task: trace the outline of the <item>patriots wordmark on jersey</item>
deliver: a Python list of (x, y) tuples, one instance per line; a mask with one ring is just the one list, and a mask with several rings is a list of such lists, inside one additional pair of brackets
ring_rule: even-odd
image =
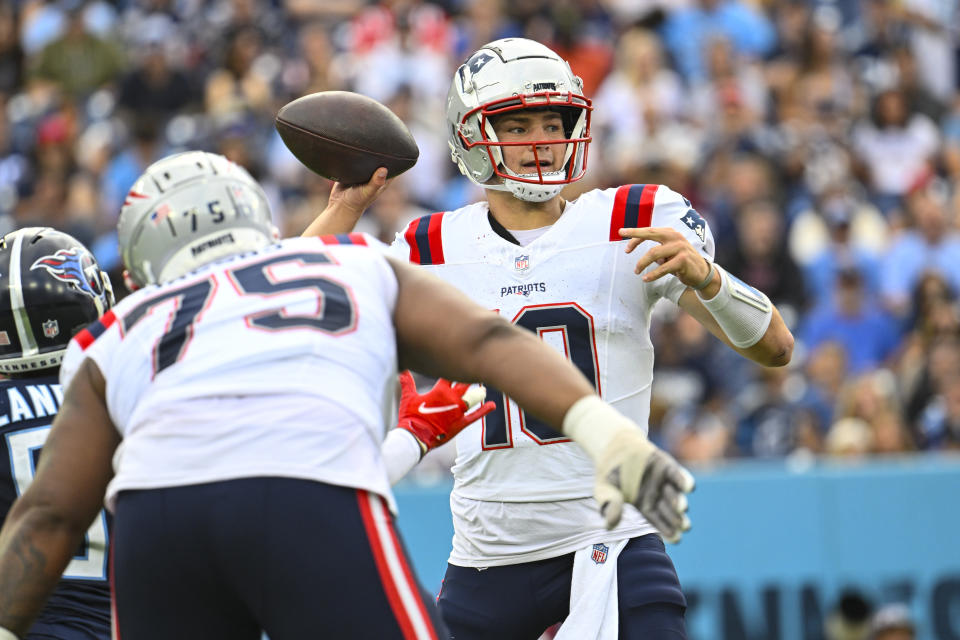
[[(682, 196), (664, 186), (651, 184), (590, 191), (567, 203), (563, 215), (541, 236), (522, 248), (497, 234), (489, 223), (487, 202), (474, 203), (458, 210), (433, 214), (412, 221), (391, 246), (396, 255), (426, 268), (479, 303), (534, 332), (573, 362), (606, 400), (640, 425), (647, 425), (653, 369), (653, 349), (649, 333), (650, 310), (660, 298), (676, 302), (687, 287), (672, 275), (647, 284), (632, 272), (637, 261), (654, 243), (650, 240), (633, 254), (625, 254), (619, 228), (669, 227), (678, 231), (711, 261), (715, 244), (706, 222)], [(453, 503), (456, 534), (451, 562), (463, 565), (507, 563), (534, 560), (574, 549), (602, 529), (602, 521), (583, 504), (593, 492), (593, 466), (579, 447), (530, 415), (496, 390), (488, 388), (488, 399), (497, 402), (497, 409), (458, 436)], [(654, 530), (634, 511), (619, 527), (630, 537)], [(516, 508), (525, 526), (508, 531), (502, 510)], [(565, 515), (553, 504), (549, 516), (529, 512), (552, 500), (577, 511)], [(483, 509), (470, 501), (497, 503), (500, 514), (487, 521)], [(529, 526), (532, 519), (546, 517), (538, 526)]]

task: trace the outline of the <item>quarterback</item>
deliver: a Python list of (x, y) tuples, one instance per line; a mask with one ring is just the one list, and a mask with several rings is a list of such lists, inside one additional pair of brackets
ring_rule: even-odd
[[(431, 599), (417, 582), (394, 526), (390, 473), (380, 451), (387, 425), (393, 425), (398, 365), (435, 376), (495, 385), (545, 421), (544, 425), (581, 444), (597, 469), (590, 483), (606, 524), (615, 527), (628, 501), (676, 535), (687, 526), (685, 494), (693, 488), (693, 479), (674, 459), (651, 444), (635, 424), (600, 399), (580, 371), (539, 340), (478, 305), (428, 273), (386, 255), (376, 241), (361, 234), (278, 240), (263, 191), (246, 171), (219, 155), (188, 151), (154, 162), (134, 185), (119, 217), (118, 236), (127, 279), (136, 291), (70, 339), (61, 368), (64, 397), (32, 483), (12, 507), (0, 533), (0, 640), (23, 637), (105, 502), (114, 515), (111, 574), (115, 636), (130, 640), (258, 640), (264, 630), (272, 640), (315, 638), (435, 639), (448, 637)], [(398, 435), (421, 454), (467, 423), (467, 384), (443, 382), (422, 397), (404, 375)]]
[[(708, 224), (682, 195), (661, 184), (637, 184), (587, 192), (570, 202), (561, 197), (563, 186), (581, 179), (587, 166), (592, 105), (568, 64), (545, 45), (515, 37), (491, 42), (474, 53), (454, 74), (446, 105), (448, 140), (452, 158), (464, 175), (487, 190), (485, 201), (415, 219), (391, 246), (395, 254), (433, 273), (508, 320), (531, 331), (561, 352), (586, 376), (600, 396), (645, 429), (648, 421), (654, 350), (649, 333), (651, 308), (661, 298), (678, 305), (738, 353), (767, 367), (789, 363), (794, 339), (766, 295), (743, 283), (713, 262), (714, 241)], [(442, 617), (456, 640), (487, 638), (533, 640), (554, 623), (564, 621), (557, 638), (684, 638), (685, 598), (661, 537), (676, 543), (682, 532), (663, 527), (657, 516), (628, 507), (616, 528), (607, 531), (592, 496), (593, 465), (581, 447), (523, 410), (506, 394), (487, 388), (496, 409), (458, 435), (451, 502), (455, 533), (447, 571), (438, 600)], [(335, 196), (304, 235), (347, 232), (384, 185), (382, 172), (353, 194), (335, 187)]]

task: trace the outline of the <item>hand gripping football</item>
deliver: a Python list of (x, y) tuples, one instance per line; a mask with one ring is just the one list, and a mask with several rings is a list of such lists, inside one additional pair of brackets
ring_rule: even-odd
[(403, 122), (383, 104), (364, 95), (343, 91), (326, 91), (303, 96), (283, 106), (277, 114), (275, 125), (284, 143), (299, 161), (317, 174), (344, 184), (366, 183), (379, 166), (388, 168), (388, 178), (396, 176), (415, 165), (419, 152), (416, 142)]

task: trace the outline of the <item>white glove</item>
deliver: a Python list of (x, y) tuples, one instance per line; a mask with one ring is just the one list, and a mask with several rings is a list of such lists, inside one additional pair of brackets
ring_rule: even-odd
[(0, 627), (0, 640), (18, 640), (17, 636), (7, 629), (3, 627)]
[(624, 501), (634, 505), (668, 542), (676, 543), (692, 524), (686, 514), (688, 503), (686, 495), (694, 489), (695, 483), (691, 474), (668, 454), (652, 444), (634, 423), (595, 396), (587, 396), (576, 402), (565, 415), (562, 431), (581, 445), (592, 458), (596, 466), (595, 495), (608, 528), (613, 528), (620, 521)]

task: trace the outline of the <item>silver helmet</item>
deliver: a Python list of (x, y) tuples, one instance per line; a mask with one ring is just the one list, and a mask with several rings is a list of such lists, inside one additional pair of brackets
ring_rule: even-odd
[(128, 194), (120, 213), (118, 228), (120, 253), (130, 281), (137, 287), (166, 282), (219, 258), (261, 248), (275, 241), (280, 236), (272, 223), (268, 204), (263, 190), (246, 170), (220, 155), (198, 151), (190, 151), (167, 157), (152, 164), (135, 183)]
[[(471, 181), (488, 189), (510, 191), (517, 198), (533, 202), (545, 201), (557, 195), (565, 185), (580, 179), (585, 173), (590, 135), (591, 101), (582, 94), (582, 80), (574, 75), (568, 63), (547, 47), (534, 41), (521, 38), (507, 38), (488, 43), (472, 55), (455, 73), (447, 98), (448, 142), (453, 160)], [(506, 144), (498, 140), (490, 118), (512, 111), (546, 106), (562, 114), (566, 139), (523, 143), (536, 149), (539, 145), (565, 143), (564, 163), (561, 171), (518, 174), (504, 166), (502, 149)]]

